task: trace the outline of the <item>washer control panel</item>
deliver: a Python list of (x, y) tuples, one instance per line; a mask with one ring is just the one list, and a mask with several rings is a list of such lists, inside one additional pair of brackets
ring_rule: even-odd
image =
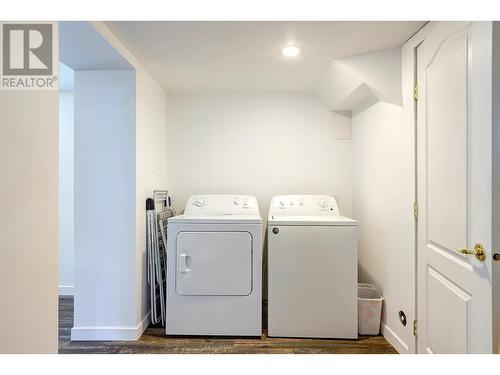
[(216, 195), (211, 194), (207, 195), (195, 195), (188, 198), (184, 212), (185, 214), (206, 215), (258, 215), (259, 211), (256, 198), (252, 196), (242, 195)]
[(340, 215), (336, 198), (332, 196), (316, 195), (283, 195), (273, 197), (271, 202), (270, 211), (271, 215), (331, 215), (336, 216)]

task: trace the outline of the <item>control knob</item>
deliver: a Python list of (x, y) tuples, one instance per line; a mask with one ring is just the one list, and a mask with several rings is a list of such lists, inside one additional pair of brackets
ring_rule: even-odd
[(205, 204), (205, 200), (202, 198), (196, 198), (195, 200), (195, 204), (197, 207), (201, 207)]

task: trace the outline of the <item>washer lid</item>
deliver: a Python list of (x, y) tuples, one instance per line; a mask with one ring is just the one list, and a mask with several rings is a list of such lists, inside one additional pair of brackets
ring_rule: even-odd
[(168, 219), (168, 224), (176, 224), (180, 223), (185, 224), (262, 224), (262, 220), (260, 215), (201, 215), (185, 214), (183, 215), (173, 216)]
[(299, 215), (295, 216), (287, 215), (270, 215), (268, 219), (268, 225), (302, 226), (325, 226), (329, 225), (334, 226), (357, 226), (357, 221), (353, 219), (347, 217), (341, 216), (327, 216)]

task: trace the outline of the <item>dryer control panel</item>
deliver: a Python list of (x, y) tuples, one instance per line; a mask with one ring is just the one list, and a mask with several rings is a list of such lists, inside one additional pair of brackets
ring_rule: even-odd
[(207, 195), (194, 195), (188, 198), (185, 209), (184, 214), (189, 215), (259, 215), (258, 203), (255, 197), (246, 195), (221, 195), (209, 194)]
[(316, 195), (283, 195), (279, 196), (272, 197), (269, 215), (311, 215), (316, 216), (329, 215), (336, 216), (340, 215), (337, 203), (336, 198), (332, 196)]

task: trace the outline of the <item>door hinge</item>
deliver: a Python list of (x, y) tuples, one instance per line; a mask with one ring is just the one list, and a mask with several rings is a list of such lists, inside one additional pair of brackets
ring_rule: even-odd
[(416, 202), (415, 201), (414, 206), (413, 212), (415, 219), (418, 219), (418, 203)]
[(413, 323), (413, 335), (416, 336), (418, 335), (417, 324), (417, 320), (414, 320)]
[(415, 101), (418, 101), (418, 84), (415, 84), (414, 87), (413, 93), (413, 97)]

